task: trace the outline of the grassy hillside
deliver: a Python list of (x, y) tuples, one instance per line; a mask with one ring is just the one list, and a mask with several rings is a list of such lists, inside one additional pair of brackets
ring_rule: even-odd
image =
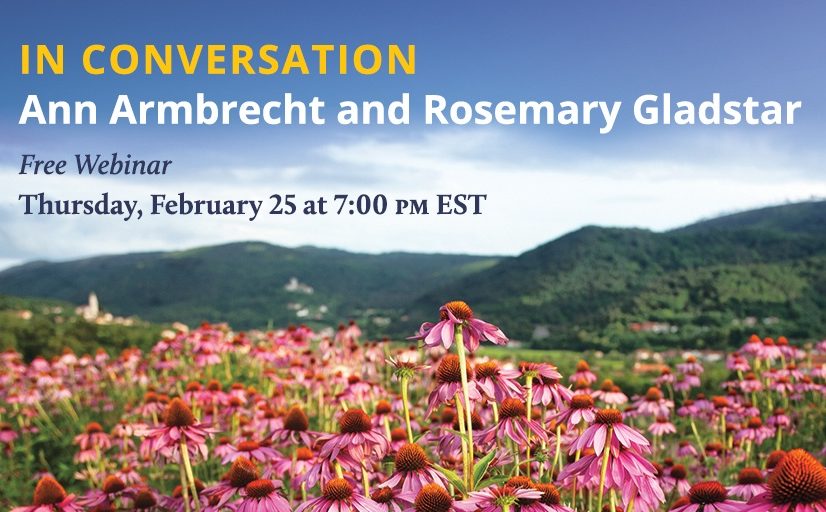
[(676, 231), (703, 231), (713, 229), (741, 229), (745, 228), (775, 231), (786, 233), (808, 233), (822, 236), (826, 229), (826, 208), (823, 201), (810, 201), (799, 203), (768, 207), (725, 215), (699, 222)]
[[(277, 325), (318, 320), (330, 323), (353, 317), (364, 318), (370, 308), (379, 310), (373, 314), (394, 314), (408, 303), (412, 295), (431, 288), (448, 277), (476, 272), (497, 262), (496, 258), (468, 256), (396, 253), (369, 255), (309, 247), (293, 249), (261, 243), (238, 243), (177, 252), (132, 254), (100, 257), (60, 263), (37, 262), (0, 272), (0, 293), (55, 298), (75, 303), (85, 302), (88, 293), (95, 290), (105, 308), (118, 315), (135, 315), (157, 322), (180, 321), (193, 324), (203, 321), (229, 321), (238, 328), (264, 327), (270, 320)], [(292, 278), (299, 280), (297, 289), (289, 290), (285, 288)]]
[(824, 201), (777, 207), (724, 217), (664, 234), (642, 230), (586, 227), (479, 273), (457, 280), (424, 295), (411, 308), (411, 317), (423, 316), (442, 297), (464, 297), (481, 315), (497, 319), (510, 334), (540, 347), (591, 348), (633, 348), (641, 345), (718, 347), (738, 343), (751, 332), (780, 333), (809, 340), (826, 334), (826, 230), (818, 229), (826, 211)]
[(100, 325), (87, 321), (75, 314), (75, 306), (66, 302), (53, 300), (23, 298), (0, 295), (0, 350), (12, 349), (21, 352), (27, 361), (37, 356), (51, 357), (60, 354), (66, 349), (70, 349), (79, 354), (93, 354), (99, 347), (104, 347), (112, 354), (129, 347), (149, 348), (158, 340), (163, 327), (136, 320), (130, 325)]

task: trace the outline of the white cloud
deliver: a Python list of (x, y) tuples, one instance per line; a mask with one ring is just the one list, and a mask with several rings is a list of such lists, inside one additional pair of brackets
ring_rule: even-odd
[[(610, 159), (605, 153), (593, 156), (507, 136), (500, 132), (445, 131), (403, 141), (373, 138), (319, 144), (302, 166), (264, 164), (201, 174), (189, 173), (185, 187), (180, 176), (174, 179), (137, 177), (19, 176), (13, 167), (0, 168), (0, 189), (7, 192), (0, 199), (0, 266), (26, 259), (63, 259), (105, 253), (174, 249), (252, 239), (291, 246), (308, 244), (371, 252), (392, 250), (516, 254), (586, 224), (645, 227), (659, 230), (678, 226), (719, 213), (826, 195), (826, 178), (788, 164), (791, 158), (763, 144), (750, 158), (742, 140), (693, 141), (691, 147), (711, 147), (705, 158), (669, 158), (661, 147), (653, 158), (627, 152)], [(243, 218), (213, 217), (148, 217), (128, 223), (116, 218), (23, 216), (17, 194), (42, 192), (57, 199), (96, 199), (105, 191), (117, 199), (138, 199), (147, 213), (151, 193), (177, 194), (182, 191), (194, 199), (266, 199), (272, 193), (294, 193), (302, 200), (337, 194), (386, 194), (391, 201), (397, 198), (430, 199), (433, 213), (436, 193), (488, 193), (482, 216), (336, 216), (261, 216), (252, 223)]]

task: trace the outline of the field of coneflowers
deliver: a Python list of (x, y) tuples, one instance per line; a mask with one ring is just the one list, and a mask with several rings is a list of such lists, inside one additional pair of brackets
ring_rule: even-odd
[(334, 336), (322, 337), (305, 327), (238, 334), (225, 325), (206, 325), (162, 338), (148, 354), (129, 349), (118, 356), (66, 354), (50, 361), (40, 358), (25, 363), (17, 352), (3, 352), (0, 370), (0, 507), (18, 512), (67, 511), (414, 512), (739, 511), (826, 512), (826, 364), (826, 341), (803, 349), (792, 340), (752, 337), (724, 360), (726, 381), (710, 386), (704, 364), (691, 356), (673, 362), (636, 393), (601, 375), (599, 362), (582, 360), (563, 374), (553, 360), (521, 361), (499, 347), (496, 360), (485, 356), (484, 345), (508, 345), (507, 333), (475, 316), (466, 303), (455, 301), (442, 306), (407, 344), (367, 342), (355, 324), (340, 327)]

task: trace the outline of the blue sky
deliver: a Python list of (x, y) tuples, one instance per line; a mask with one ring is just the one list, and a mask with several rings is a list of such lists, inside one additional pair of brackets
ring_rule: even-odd
[[(822, 144), (826, 118), (826, 39), (822, 34), (826, 5), (815, 1), (788, 3), (746, 1), (665, 3), (655, 2), (522, 2), (510, 7), (497, 2), (232, 3), (186, 2), (111, 3), (26, 2), (7, 7), (2, 22), (3, 93), (0, 108), (0, 266), (36, 258), (56, 259), (101, 253), (177, 248), (250, 238), (288, 245), (310, 244), (373, 252), (390, 250), (518, 253), (584, 224), (623, 225), (665, 229), (720, 212), (826, 194)], [(18, 126), (17, 121), (26, 95), (98, 101), (102, 111), (121, 92), (138, 99), (191, 99), (197, 90), (219, 99), (267, 99), (288, 92), (307, 97), (319, 95), (330, 103), (344, 99), (393, 99), (405, 90), (417, 97), (430, 92), (468, 100), (622, 100), (626, 110), (639, 94), (669, 92), (682, 99), (703, 100), (715, 91), (732, 98), (803, 100), (804, 106), (794, 127), (642, 127), (630, 121), (627, 110), (610, 136), (600, 136), (594, 127), (539, 127), (435, 128), (416, 123), (406, 127), (249, 127)], [(39, 219), (23, 216), (16, 199), (19, 193), (44, 191), (59, 198), (88, 197), (102, 191), (138, 198), (159, 191), (242, 196), (271, 190), (309, 195), (363, 192), (424, 196), (468, 186), (492, 197), (484, 218), (340, 218), (273, 220), (251, 224), (239, 219), (171, 219), (131, 224), (114, 219), (64, 218)], [(416, 44), (416, 76), (117, 76), (91, 77), (79, 69), (80, 50), (88, 44), (144, 43)], [(116, 151), (176, 160), (174, 173), (160, 180), (18, 177), (14, 171), (22, 151), (63, 158), (76, 153)], [(67, 72), (58, 78), (19, 75), (20, 44), (65, 44)]]

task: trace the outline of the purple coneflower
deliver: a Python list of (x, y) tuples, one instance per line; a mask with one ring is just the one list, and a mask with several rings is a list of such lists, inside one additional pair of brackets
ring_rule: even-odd
[(765, 463), (765, 468), (767, 472), (773, 471), (779, 464), (786, 455), (786, 451), (782, 450), (773, 450), (767, 457)]
[[(180, 484), (174, 488), (171, 496), (160, 496), (158, 501), (164, 509), (170, 512), (186, 512), (189, 510), (196, 510), (206, 508), (209, 503), (209, 499), (201, 494), (204, 489), (204, 485), (200, 480), (196, 478), (191, 486), (187, 486), (188, 492), (186, 497), (184, 494), (183, 488)], [(195, 496), (193, 499), (193, 492)], [(197, 500), (198, 505), (195, 504)]]
[(115, 475), (126, 483), (126, 484), (131, 486), (141, 484), (143, 481), (143, 477), (137, 471), (133, 465), (128, 464), (124, 464), (119, 470), (115, 472)]
[(79, 445), (81, 450), (105, 450), (111, 447), (111, 437), (105, 432), (100, 424), (96, 422), (91, 422), (86, 425), (84, 432), (74, 438), (74, 442)]
[(758, 355), (761, 349), (762, 344), (762, 340), (756, 334), (752, 334), (747, 342), (740, 348), (739, 352), (750, 355), (754, 356)]
[(620, 446), (637, 450), (643, 453), (647, 453), (650, 445), (648, 440), (633, 428), (622, 423), (623, 417), (621, 412), (615, 409), (601, 409), (596, 414), (594, 423), (586, 428), (570, 448), (570, 453), (574, 454), (578, 450), (583, 450), (587, 448), (592, 448), (597, 456), (601, 455), (607, 440), (608, 429), (612, 429), (611, 444), (611, 451), (618, 452)]
[(691, 443), (690, 441), (684, 440), (679, 442), (678, 449), (677, 453), (678, 457), (697, 457), (698, 453), (695, 447)]
[(791, 426), (791, 420), (783, 408), (775, 408), (771, 416), (769, 416), (766, 423), (768, 427), (776, 428), (780, 428), (786, 430)]
[[(470, 512), (476, 510), (476, 505), (461, 501), (454, 501), (452, 497), (444, 488), (437, 484), (428, 484), (421, 489), (418, 493), (409, 493), (400, 495), (402, 499), (413, 505), (407, 511), (420, 512), (452, 512), (461, 511)], [(296, 512), (301, 512), (301, 510), (296, 510)]]
[(556, 486), (550, 483), (539, 483), (534, 485), (534, 488), (542, 493), (542, 497), (539, 499), (539, 503), (543, 505), (552, 512), (574, 512), (572, 508), (562, 505), (562, 502), (560, 493)]
[(10, 445), (17, 439), (18, 435), (16, 431), (12, 427), (9, 423), (4, 422), (0, 422), (0, 443)]
[(689, 492), (691, 485), (687, 479), (687, 470), (685, 466), (681, 464), (676, 464), (664, 470), (664, 475), (662, 478), (663, 490), (667, 493), (676, 490), (678, 496), (684, 496)]
[(607, 405), (621, 405), (627, 402), (628, 398), (614, 382), (610, 379), (605, 379), (598, 390), (594, 391), (592, 395), (595, 400), (600, 400)]
[(821, 512), (826, 511), (826, 468), (805, 450), (797, 449), (787, 452), (768, 478), (767, 491), (750, 499), (745, 510), (752, 512)]
[(319, 454), (321, 459), (336, 460), (342, 451), (357, 461), (368, 459), (373, 454), (381, 459), (389, 449), (389, 443), (384, 433), (373, 426), (369, 416), (362, 409), (348, 409), (339, 420), (339, 434), (328, 434), (321, 437), (323, 444)]
[(113, 506), (116, 500), (123, 496), (130, 495), (130, 490), (122, 479), (115, 475), (110, 475), (105, 478), (100, 489), (92, 489), (83, 497), (78, 499), (78, 503), (85, 507), (93, 510), (105, 506)]
[(765, 337), (762, 342), (757, 353), (757, 357), (768, 361), (772, 361), (778, 359), (782, 357), (782, 353), (778, 346), (775, 343), (773, 338)]
[(746, 372), (751, 369), (749, 363), (747, 359), (741, 355), (734, 353), (735, 354), (730, 354), (726, 361), (726, 368), (733, 371)]
[(474, 317), (472, 309), (463, 301), (452, 301), (442, 306), (439, 311), (441, 321), (434, 323), (427, 322), (422, 324), (417, 335), (410, 338), (422, 340), (426, 346), (431, 347), (442, 345), (446, 349), (450, 349), (454, 342), (455, 328), (462, 324), (462, 336), (465, 347), (471, 352), (475, 352), (481, 340), (487, 340), (498, 345), (507, 345), (508, 339), (502, 331), (497, 327)]
[(429, 483), (435, 483), (447, 488), (447, 482), (444, 476), (433, 468), (424, 451), (419, 445), (408, 443), (401, 447), (394, 458), (395, 469), (394, 474), (379, 486), (400, 490), (403, 493), (418, 492)]
[(289, 441), (295, 444), (302, 443), (308, 446), (312, 446), (314, 441), (315, 434), (309, 431), (309, 420), (306, 414), (300, 406), (295, 405), (289, 409), (283, 420), (283, 426), (272, 430), (270, 437), (274, 440), (280, 442), (285, 442)]
[(206, 439), (211, 436), (214, 430), (198, 422), (187, 405), (180, 398), (175, 398), (168, 405), (164, 414), (164, 426), (150, 427), (143, 432), (145, 439), (141, 446), (141, 455), (147, 458), (155, 454), (159, 454), (169, 459), (179, 460), (181, 447), (184, 443), (189, 453), (206, 459), (208, 454)]
[(693, 388), (701, 387), (701, 382), (700, 378), (698, 374), (694, 372), (689, 372), (679, 376), (676, 380), (674, 386), (674, 390), (679, 391), (689, 391)]
[(741, 441), (746, 440), (753, 442), (756, 445), (760, 445), (767, 439), (773, 436), (774, 430), (763, 425), (762, 421), (759, 417), (755, 416), (748, 419), (744, 427), (735, 434), (735, 440)]
[(673, 385), (676, 379), (670, 368), (664, 367), (661, 371), (660, 375), (655, 379), (655, 383), (657, 386), (668, 385)]
[(279, 482), (267, 479), (259, 479), (248, 483), (242, 491), (240, 491), (241, 500), (234, 508), (235, 512), (291, 512), (290, 506), (286, 499), (277, 492), (277, 488), (281, 485)]
[(573, 395), (573, 392), (567, 387), (561, 384), (562, 376), (557, 370), (557, 368), (549, 364), (530, 362), (524, 362), (520, 364), (523, 375), (531, 379), (532, 383), (532, 396), (531, 405), (540, 405), (547, 406), (552, 403), (558, 409), (564, 408)]
[[(429, 416), (438, 405), (449, 402), (458, 397), (461, 403), (465, 403), (462, 391), (460, 358), (454, 354), (446, 354), (442, 359), (439, 364), (436, 371), (436, 386), (428, 398), (428, 408), (425, 416)], [(468, 394), (470, 400), (481, 400), (482, 396), (479, 392), (476, 382), (473, 379), (474, 374), (472, 369), (468, 368)]]
[(394, 422), (399, 419), (398, 415), (393, 410), (392, 404), (386, 400), (380, 400), (376, 402), (374, 411), (373, 422), (374, 426), (378, 427), (387, 424), (389, 427), (389, 422), (393, 421)]
[(406, 505), (406, 503), (398, 497), (398, 493), (393, 489), (385, 487), (378, 487), (373, 490), (370, 497), (379, 507), (382, 512), (402, 512)]
[(763, 390), (763, 385), (761, 381), (757, 378), (756, 374), (752, 372), (747, 372), (744, 377), (742, 381), (740, 381), (739, 386), (741, 390), (745, 393), (750, 393), (759, 392)]
[(597, 410), (594, 405), (594, 400), (590, 394), (579, 393), (572, 396), (569, 403), (569, 407), (554, 415), (552, 419), (558, 422), (566, 422), (568, 426), (573, 429), (581, 423), (590, 424), (595, 420)]
[(543, 497), (543, 493), (535, 489), (507, 485), (500, 487), (489, 487), (480, 491), (470, 492), (468, 498), (464, 501), (468, 504), (475, 505), (477, 512), (498, 512), (509, 510), (522, 500), (539, 500)]
[(588, 363), (584, 360), (581, 360), (577, 363), (575, 372), (569, 377), (569, 382), (578, 382), (579, 380), (583, 380), (589, 385), (593, 383), (597, 380), (597, 376), (592, 372)]
[(689, 502), (685, 505), (672, 509), (673, 512), (741, 512), (745, 503), (729, 499), (727, 490), (720, 482), (714, 481), (705, 481), (693, 485), (689, 491), (687, 496)]
[(754, 497), (768, 491), (761, 470), (753, 467), (742, 468), (738, 475), (737, 484), (728, 488), (730, 494), (747, 501)]
[(10, 512), (82, 512), (82, 507), (75, 499), (74, 495), (66, 493), (65, 489), (51, 476), (45, 476), (38, 481), (35, 488), (32, 505), (13, 508)]
[(774, 391), (779, 393), (790, 394), (794, 393), (794, 386), (791, 380), (788, 376), (781, 376), (777, 378), (777, 379), (770, 383), (770, 388)]
[(334, 478), (327, 482), (323, 487), (321, 496), (306, 501), (297, 507), (295, 512), (325, 512), (329, 511), (344, 512), (384, 512), (384, 509), (376, 502), (356, 492), (353, 487), (347, 480), (340, 478)]
[(313, 451), (307, 447), (300, 447), (294, 448), (294, 454), (285, 456), (280, 453), (278, 457), (271, 465), (271, 469), (274, 474), (281, 475), (286, 474), (290, 475), (290, 483), (293, 488), (298, 490), (305, 481), (307, 474), (313, 466), (315, 458)]
[(239, 457), (245, 457), (251, 460), (265, 463), (276, 459), (279, 453), (268, 445), (250, 440), (246, 440), (238, 443), (228, 449), (222, 459), (221, 463), (226, 464), (234, 460)]
[[(461, 450), (462, 439), (458, 432), (460, 431), (459, 418), (454, 409), (443, 409), (442, 420), (446, 420), (452, 417), (452, 423), (447, 424), (443, 423), (442, 428), (437, 429), (440, 433), (438, 434), (439, 452), (442, 457), (449, 456)], [(483, 423), (480, 415), (474, 410), (471, 417), (473, 431), (478, 434), (483, 428)]]
[(533, 434), (537, 439), (547, 442), (548, 438), (546, 433), (539, 421), (533, 420), (527, 421), (527, 407), (523, 400), (516, 398), (507, 398), (499, 405), (499, 423), (479, 432), (478, 439), (483, 443), (490, 443), (495, 439), (511, 439), (521, 446), (527, 446), (529, 442), (528, 433)]
[(144, 487), (136, 491), (132, 499), (132, 508), (134, 511), (145, 512), (167, 511), (168, 509), (159, 505), (159, 497), (157, 493), (148, 487)]
[(489, 361), (478, 364), (475, 369), (476, 385), (486, 399), (500, 402), (506, 398), (514, 398), (523, 396), (524, 390), (517, 380), (521, 374), (518, 370), (501, 368), (496, 361)]
[(703, 366), (699, 363), (694, 355), (688, 355), (683, 362), (676, 365), (677, 370), (683, 373), (690, 373), (701, 374), (704, 370)]
[(662, 436), (668, 434), (676, 433), (676, 427), (671, 423), (667, 417), (663, 416), (658, 416), (655, 421), (648, 427), (648, 431), (653, 435), (658, 436)]
[[(559, 475), (558, 479), (566, 485), (572, 485), (575, 481), (578, 486), (596, 489), (604, 482), (604, 489), (613, 489), (621, 491), (624, 503), (628, 503), (633, 500), (640, 507), (646, 506), (648, 510), (655, 510), (666, 500), (663, 491), (657, 479), (657, 471), (653, 464), (632, 449), (620, 448), (611, 451), (611, 456), (606, 459), (594, 453), (590, 450), (583, 450), (583, 455), (580, 460), (567, 465)], [(602, 469), (605, 465), (605, 478), (602, 482)]]
[(240, 492), (250, 483), (259, 479), (260, 475), (256, 466), (251, 460), (244, 457), (239, 457), (234, 460), (230, 468), (217, 484), (203, 490), (201, 494), (207, 497), (216, 510), (221, 510), (221, 508), (231, 500), (238, 497)]
[(283, 418), (279, 417), (277, 413), (268, 404), (264, 404), (259, 406), (255, 414), (255, 430), (269, 434), (275, 430), (282, 427), (283, 423)]
[(632, 404), (635, 409), (637, 414), (645, 416), (657, 417), (662, 416), (669, 416), (671, 410), (674, 406), (673, 402), (664, 398), (661, 390), (655, 387), (650, 387), (645, 395), (636, 399)]

